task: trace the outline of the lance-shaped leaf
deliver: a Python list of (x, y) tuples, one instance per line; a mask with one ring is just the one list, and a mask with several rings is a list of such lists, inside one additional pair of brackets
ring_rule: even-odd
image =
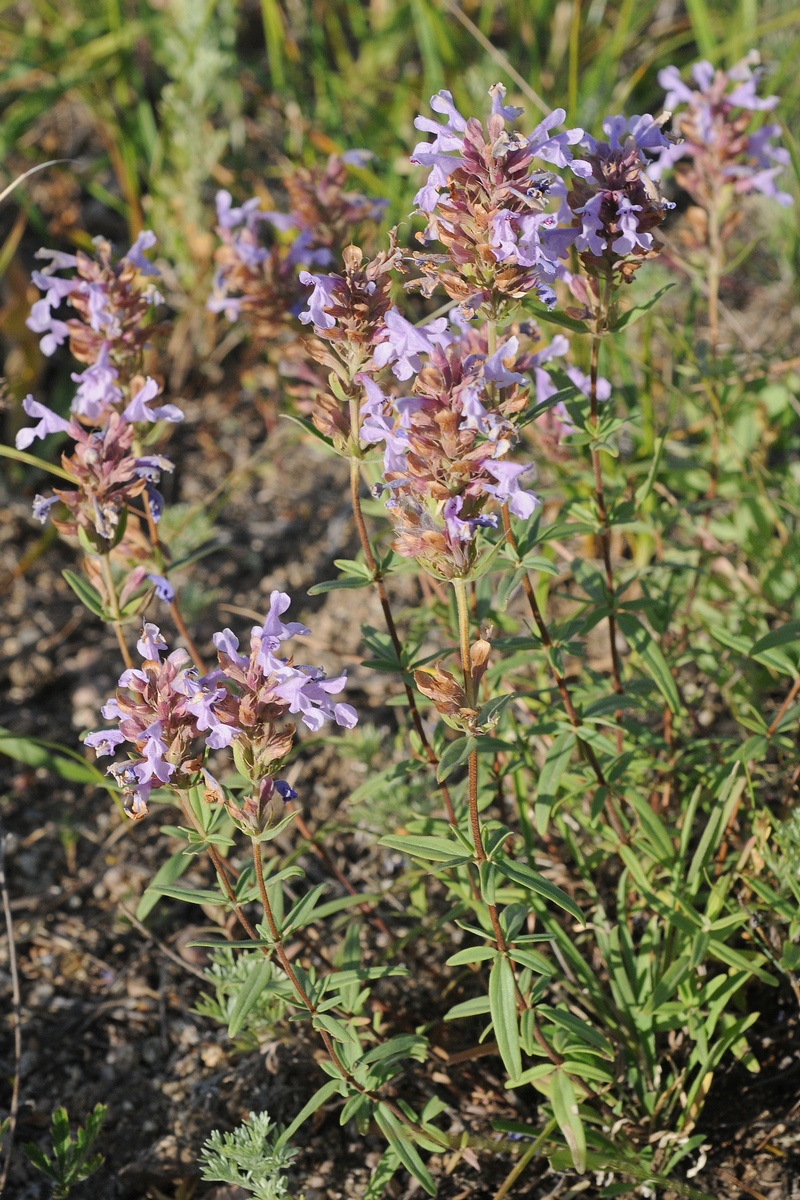
[(680, 702), (676, 686), (668, 665), (660, 648), (655, 639), (641, 622), (633, 614), (620, 612), (618, 616), (619, 626), (626, 639), (639, 655), (646, 669), (656, 683), (672, 713), (677, 714), (680, 709)]
[(569, 1148), (575, 1170), (582, 1174), (586, 1169), (586, 1144), (584, 1128), (580, 1117), (576, 1095), (572, 1082), (564, 1070), (558, 1069), (554, 1072), (550, 1085), (550, 1097), (554, 1115)]
[(542, 836), (546, 833), (551, 810), (555, 802), (561, 778), (571, 758), (576, 742), (575, 734), (571, 731), (564, 731), (557, 736), (549, 748), (538, 782), (535, 809), (536, 830)]
[(549, 900), (575, 917), (581, 924), (585, 924), (585, 919), (578, 905), (561, 889), (547, 880), (534, 870), (521, 863), (513, 863), (506, 859), (502, 858), (496, 860), (497, 867), (508, 878), (529, 890)]
[(241, 1029), (247, 1016), (257, 1001), (264, 988), (273, 976), (273, 968), (270, 960), (265, 958), (250, 973), (239, 991), (230, 1016), (228, 1031), (230, 1037), (235, 1037)]
[(517, 995), (514, 972), (506, 955), (498, 954), (491, 969), (489, 984), (489, 1000), (492, 1023), (499, 1051), (508, 1075), (512, 1080), (516, 1080), (522, 1071), (519, 1029), (517, 1014)]
[(375, 1107), (375, 1120), (390, 1145), (410, 1174), (419, 1181), (425, 1191), (432, 1196), (436, 1194), (436, 1185), (402, 1124), (385, 1103), (381, 1102)]

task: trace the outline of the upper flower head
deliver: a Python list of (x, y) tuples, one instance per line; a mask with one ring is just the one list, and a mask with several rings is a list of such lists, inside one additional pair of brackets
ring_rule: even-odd
[(460, 301), (465, 315), (472, 316), (481, 305), (516, 301), (533, 290), (550, 306), (555, 299), (550, 281), (559, 273), (558, 260), (567, 253), (571, 234), (558, 228), (557, 215), (546, 210), (554, 178), (548, 166), (564, 167), (573, 161), (570, 147), (579, 141), (583, 131), (575, 129), (556, 134), (551, 131), (565, 120), (564, 110), (554, 112), (527, 138), (505, 126), (522, 114), (520, 109), (503, 104), (505, 89), (499, 83), (489, 90), (493, 102), (485, 126), (475, 118), (465, 119), (455, 107), (451, 94), (443, 90), (431, 99), (431, 108), (446, 118), (443, 124), (421, 116), (415, 122), (417, 128), (434, 135), (433, 141), (416, 145), (411, 162), (430, 168), (427, 182), (416, 195), (416, 204), (430, 217), (422, 241), (438, 240), (446, 246), (447, 256), (417, 255), (417, 261), (424, 274), (423, 290), (428, 292), (439, 282), (452, 297)]
[(674, 167), (677, 180), (701, 207), (707, 209), (719, 200), (722, 187), (730, 185), (735, 193), (760, 192), (787, 206), (792, 203), (792, 196), (777, 189), (776, 178), (790, 161), (788, 150), (772, 143), (781, 133), (776, 123), (753, 128), (753, 114), (772, 110), (778, 102), (778, 96), (758, 97), (757, 90), (763, 73), (757, 55), (752, 53), (726, 72), (704, 61), (692, 67), (692, 84), (683, 83), (676, 67), (667, 67), (659, 73), (659, 81), (666, 91), (665, 105), (675, 110), (672, 126), (680, 137), (663, 148), (650, 170), (651, 177), (658, 179)]

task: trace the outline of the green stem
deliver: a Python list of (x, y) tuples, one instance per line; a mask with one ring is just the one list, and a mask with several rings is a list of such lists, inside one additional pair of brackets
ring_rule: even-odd
[(120, 650), (126, 668), (132, 669), (134, 664), (123, 633), (121, 616), (116, 588), (114, 582), (110, 562), (110, 553), (106, 552), (100, 556), (101, 568), (108, 595), (109, 606), (112, 616), (112, 621)]

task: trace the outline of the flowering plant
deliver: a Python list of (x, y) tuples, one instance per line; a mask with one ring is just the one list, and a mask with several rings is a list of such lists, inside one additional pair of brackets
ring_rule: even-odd
[[(671, 209), (657, 181), (671, 172), (708, 216), (709, 298), (730, 208), (757, 190), (771, 196), (783, 157), (771, 126), (748, 132), (752, 113), (765, 109), (750, 62), (726, 75), (700, 63), (691, 89), (671, 69), (661, 74), (672, 100), (686, 105), (667, 134), (667, 117), (608, 115), (597, 138), (555, 111), (528, 134), (500, 84), (491, 87), (485, 120), (463, 116), (449, 90), (434, 95), (410, 163), (428, 172), (414, 199), (419, 232), (410, 246), (392, 229), (382, 249), (360, 235), (381, 217), (381, 204), (346, 189), (348, 157), (287, 174), (289, 214), (217, 193), (217, 268), (207, 308), (247, 331), (253, 353), (290, 349), (306, 385), (299, 425), (345, 463), (358, 558), (338, 560), (339, 577), (314, 584), (309, 594), (373, 589), (386, 627), (362, 632), (401, 715), (398, 756), (355, 794), (387, 802), (380, 869), (397, 872), (395, 911), (360, 893), (305, 822), (292, 764), (305, 735), (336, 724), (357, 744), (355, 687), (285, 653), (283, 643), (310, 636), (305, 624), (284, 620), (291, 597), (276, 589), (247, 646), (227, 627), (207, 639), (217, 658), (209, 670), (185, 626), (159, 530), (167, 436), (178, 434), (183, 411), (163, 398), (150, 350), (160, 327), (146, 234), (118, 262), (105, 242), (95, 256), (50, 253), (30, 322), (49, 354), (66, 341), (83, 365), (69, 416), (26, 398), (16, 456), (49, 434), (70, 439), (52, 496), (36, 496), (34, 512), (84, 549), (84, 574), (66, 577), (94, 614), (113, 624), (126, 668), (101, 712), (108, 726), (85, 737), (133, 820), (166, 803), (180, 810), (178, 871), (147, 894), (225, 910), (224, 937), (209, 944), (230, 965), (221, 1012), (235, 1038), (265, 996), (313, 1030), (325, 1079), (269, 1150), (283, 1164), (289, 1141), (313, 1113), (334, 1102), (363, 1135), (374, 1125), (387, 1143), (371, 1196), (402, 1166), (431, 1195), (450, 1155), (515, 1152), (517, 1136), (532, 1137), (524, 1162), (546, 1153), (554, 1170), (612, 1170), (644, 1187), (659, 1187), (704, 1140), (695, 1130), (713, 1073), (728, 1052), (755, 1062), (741, 999), (756, 980), (771, 985), (776, 958), (749, 937), (748, 894), (736, 892), (759, 831), (735, 870), (725, 860), (745, 783), (768, 755), (785, 751), (781, 727), (800, 684), (796, 660), (775, 654), (797, 631), (743, 639), (715, 620), (716, 584), (702, 595), (703, 626), (691, 625), (704, 570), (722, 572), (714, 527), (687, 527), (662, 473), (662, 456), (687, 452), (654, 431), (652, 413), (618, 383), (615, 338), (652, 310), (666, 287), (639, 304), (630, 287), (665, 250)], [(795, 679), (771, 722), (763, 719), (734, 751), (700, 741), (690, 638), (709, 639)], [(435, 1091), (412, 1105), (407, 1074), (464, 1058), (441, 1045), (439, 1015), (499, 1061), (511, 1116), (496, 1120), (491, 1138), (443, 1122), (451, 1107)], [(459, 993), (430, 1023), (405, 1027), (393, 1008), (392, 977), (413, 978), (413, 937), (448, 950), (433, 961), (437, 994)], [(272, 1128), (265, 1113), (205, 1155), (214, 1179), (241, 1179), (223, 1160)], [(310, 844), (343, 893), (323, 902), (326, 881), (305, 887), (296, 837)], [(214, 867), (212, 888), (178, 886), (183, 860), (204, 855)], [(163, 601), (186, 648), (170, 646), (148, 609)], [(317, 935), (344, 912), (350, 921), (335, 952)], [(713, 372), (699, 380), (716, 414), (722, 402)], [(414, 574), (414, 600), (397, 585), (400, 572)], [(691, 502), (713, 503), (712, 487)], [(135, 624), (137, 660), (127, 645)]]

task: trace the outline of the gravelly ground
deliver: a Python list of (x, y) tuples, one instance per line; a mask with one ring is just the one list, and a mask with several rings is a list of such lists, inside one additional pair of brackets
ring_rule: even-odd
[[(213, 1127), (230, 1127), (251, 1110), (267, 1109), (278, 1121), (291, 1119), (318, 1084), (314, 1044), (295, 1028), (251, 1052), (236, 1053), (222, 1030), (192, 1012), (202, 990), (200, 952), (187, 946), (200, 926), (186, 927), (187, 907), (165, 902), (150, 921), (150, 931), (134, 928), (126, 916), (170, 849), (154, 818), (133, 827), (121, 819), (106, 795), (3, 759), (2, 822), (9, 834), (8, 871), (22, 990), (22, 1101), (17, 1141), (44, 1141), (51, 1110), (62, 1101), (80, 1118), (99, 1100), (110, 1107), (100, 1146), (107, 1163), (76, 1195), (99, 1200), (188, 1200), (190, 1196), (237, 1200), (234, 1192), (198, 1182), (197, 1149)], [(240, 610), (263, 611), (271, 588), (290, 590), (313, 629), (313, 657), (331, 669), (347, 665), (356, 702), (388, 734), (395, 721), (386, 705), (386, 679), (359, 668), (360, 623), (380, 624), (379, 607), (368, 592), (336, 592), (311, 601), (304, 595), (310, 584), (333, 574), (332, 560), (355, 552), (342, 465), (281, 428), (268, 439), (269, 456), (259, 452), (264, 425), (212, 395), (189, 404), (172, 501), (196, 505), (228, 479), (216, 527), (225, 549), (198, 562), (190, 571), (189, 614), (202, 646), (222, 623), (246, 631), (251, 619)], [(10, 486), (0, 528), (0, 585), (4, 591), (0, 628), (0, 726), (77, 746), (79, 731), (92, 726), (118, 672), (116, 643), (75, 600), (59, 571), (74, 562), (74, 551), (43, 534), (29, 519), (29, 496)], [(782, 1200), (800, 1197), (800, 1104), (793, 1106), (800, 1073), (800, 1041), (793, 997), (772, 995), (757, 1031), (764, 1070), (756, 1078), (735, 1066), (717, 1078), (702, 1123), (714, 1148), (694, 1184), (725, 1200), (746, 1196)], [(293, 1184), (311, 1200), (360, 1196), (381, 1149), (378, 1138), (363, 1141), (330, 1110), (305, 1129)], [(514, 1113), (488, 1058), (479, 1058), (448, 1029), (435, 1031), (443, 1062), (414, 1086), (454, 1101), (476, 1131), (487, 1131), (491, 1118)], [(326, 745), (301, 754), (296, 782), (313, 826), (330, 819), (360, 777)], [(490, 1200), (508, 1172), (508, 1162), (484, 1153), (477, 1169), (466, 1160), (434, 1161), (444, 1200)], [(357, 833), (352, 838), (331, 834), (325, 846), (362, 889), (387, 887), (383, 864)], [(412, 1027), (428, 1015), (438, 987), (427, 962), (416, 961), (413, 987), (388, 996), (400, 1022)], [(527, 1173), (514, 1195), (535, 1200), (602, 1195), (594, 1178), (576, 1183), (548, 1172)], [(50, 1192), (17, 1152), (7, 1194), (18, 1200), (40, 1200)], [(11, 999), (6, 938), (0, 952), (0, 986), (6, 1006)], [(5, 1082), (14, 1070), (7, 1022), (0, 1070)], [(533, 1092), (517, 1096), (516, 1117), (533, 1119)], [(303, 859), (311, 879), (324, 878), (325, 868), (309, 853)], [(389, 1191), (396, 1200), (415, 1191), (400, 1174)], [(197, 866), (193, 882), (209, 882), (205, 868)], [(464, 1061), (447, 1062), (447, 1055), (466, 1049)]]

